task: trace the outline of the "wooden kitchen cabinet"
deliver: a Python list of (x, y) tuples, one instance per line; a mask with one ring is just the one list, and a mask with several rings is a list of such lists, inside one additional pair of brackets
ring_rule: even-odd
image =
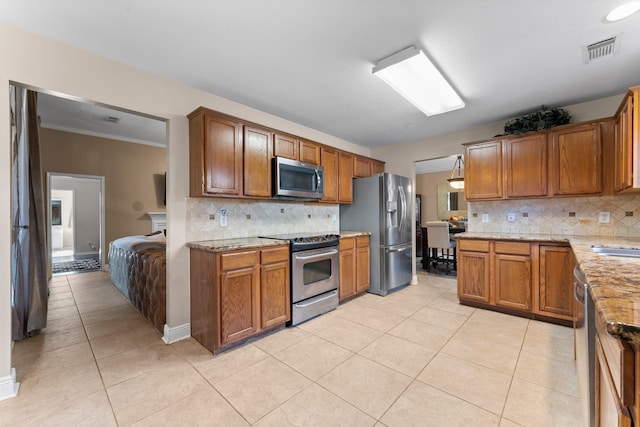
[(600, 124), (594, 123), (568, 127), (550, 133), (551, 146), (550, 169), (550, 182), (551, 194), (564, 196), (571, 195), (592, 195), (603, 194), (603, 147)]
[(519, 138), (505, 140), (504, 145), (506, 180), (506, 197), (535, 197), (546, 196), (548, 192), (547, 165), (548, 152), (547, 147), (547, 134), (534, 134)]
[(333, 149), (322, 147), (321, 150), (321, 164), (324, 169), (324, 196), (322, 201), (336, 203), (338, 200), (338, 151)]
[(498, 140), (488, 142), (465, 145), (465, 154), (464, 158), (465, 164), (465, 199), (470, 200), (497, 199), (503, 198), (503, 170), (502, 147), (502, 141)]
[(375, 160), (371, 160), (371, 174), (374, 175), (372, 174), (384, 173), (385, 169), (385, 163), (380, 161)]
[(573, 285), (572, 274), (574, 262), (573, 253), (568, 245), (543, 243), (532, 241), (523, 241), (467, 239), (461, 237), (457, 239), (458, 261), (458, 274), (457, 278), (458, 296), (460, 303), (470, 305), (568, 325), (573, 321)]
[(640, 125), (639, 121), (640, 113), (640, 86), (636, 86), (631, 88), (625, 96), (615, 116), (615, 134), (614, 139), (615, 143), (614, 172), (614, 190), (617, 192), (640, 191), (640, 165), (636, 157), (634, 159), (634, 152), (637, 152), (640, 142)]
[(313, 142), (305, 140), (300, 140), (299, 145), (299, 160), (303, 162), (315, 164), (320, 164), (321, 160), (321, 147), (317, 144)]
[(260, 281), (261, 285), (260, 289), (261, 301), (261, 328), (265, 329), (277, 325), (282, 324), (290, 320), (291, 311), (290, 296), (290, 275), (289, 248), (284, 246), (261, 250), (261, 266)]
[(458, 297), (461, 301), (465, 300), (475, 302), (490, 303), (491, 299), (490, 288), (490, 242), (486, 240), (459, 239), (457, 243), (457, 267)]
[(225, 195), (242, 196), (242, 164), (243, 152), (241, 131), (242, 127), (240, 122), (224, 117), (220, 117), (197, 110), (197, 114), (190, 116), (190, 141), (189, 146), (190, 166), (190, 193), (191, 197)]
[(206, 348), (215, 354), (242, 342), (259, 333), (284, 324), (290, 319), (290, 302), (289, 245), (279, 245), (258, 249), (245, 249), (217, 252), (213, 252), (191, 248), (190, 256), (191, 335)]
[(570, 246), (546, 245), (539, 245), (539, 277), (537, 306), (535, 308), (535, 312), (541, 314), (568, 320), (573, 320), (574, 295), (573, 297), (573, 269), (575, 262)]
[(273, 133), (273, 155), (279, 157), (283, 157), (308, 163), (316, 164), (320, 164), (320, 146), (317, 144), (310, 141), (300, 139), (294, 136), (280, 133)]
[(338, 174), (339, 178), (338, 187), (338, 203), (352, 203), (353, 199), (353, 155), (343, 152), (338, 152)]
[(532, 261), (530, 253), (530, 244), (517, 242), (495, 242), (494, 256), (495, 270), (495, 305), (515, 309), (522, 311), (530, 311), (532, 308)]
[(353, 156), (353, 177), (367, 177), (371, 175), (371, 160), (360, 156)]
[(270, 130), (253, 126), (244, 125), (244, 151), (243, 160), (244, 172), (243, 193), (247, 196), (272, 198), (271, 184), (272, 164), (271, 160), (273, 156), (272, 145), (272, 135)]
[(370, 288), (370, 260), (369, 235), (363, 235), (351, 237), (341, 237), (339, 242), (340, 256), (340, 275), (339, 298), (341, 302), (363, 293)]

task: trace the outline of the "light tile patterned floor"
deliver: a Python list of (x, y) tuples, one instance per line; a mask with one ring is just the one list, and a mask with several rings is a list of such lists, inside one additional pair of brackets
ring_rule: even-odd
[(384, 297), (367, 294), (341, 306), (337, 310), (293, 328), (288, 328), (215, 357), (192, 339), (166, 346), (157, 332), (119, 295), (104, 272), (55, 277), (52, 283), (48, 327), (41, 335), (15, 344), (12, 357), (21, 386), (19, 397), (0, 402), (0, 426), (46, 425), (129, 426), (195, 426), (199, 425), (262, 426), (582, 426), (573, 353), (572, 329), (458, 305), (454, 278), (419, 275), (419, 283)]

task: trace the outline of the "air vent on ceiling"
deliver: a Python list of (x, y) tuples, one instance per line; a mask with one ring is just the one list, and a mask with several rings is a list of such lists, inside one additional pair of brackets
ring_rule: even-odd
[(118, 117), (110, 116), (106, 116), (102, 119), (107, 122), (116, 124), (119, 122), (119, 118)]
[(619, 51), (620, 40), (620, 35), (617, 35), (588, 45), (583, 47), (584, 62), (589, 63), (605, 59), (611, 57)]

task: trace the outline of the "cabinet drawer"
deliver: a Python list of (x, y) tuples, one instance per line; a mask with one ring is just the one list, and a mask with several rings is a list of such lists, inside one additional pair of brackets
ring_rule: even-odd
[(515, 242), (511, 242), (495, 241), (495, 253), (505, 254), (522, 255), (530, 255), (530, 243)]
[(347, 238), (341, 238), (339, 241), (339, 249), (342, 250), (347, 250), (352, 249), (355, 247), (355, 243), (356, 239), (351, 237)]
[(280, 261), (289, 261), (289, 246), (280, 246), (278, 247), (270, 248), (261, 250), (261, 264), (268, 264)]
[(356, 247), (360, 248), (369, 246), (369, 236), (360, 236), (356, 237)]
[(489, 252), (489, 241), (483, 240), (459, 239), (457, 242), (457, 247), (461, 250), (481, 252)]
[(225, 271), (249, 267), (257, 265), (259, 260), (258, 251), (254, 250), (250, 251), (246, 251), (229, 253), (224, 253), (220, 255), (220, 259), (221, 271)]
[(628, 345), (624, 345), (623, 342), (606, 333), (604, 322), (596, 312), (596, 327), (598, 335), (616, 391), (621, 400), (625, 406), (632, 406), (635, 404), (634, 385), (635, 365), (634, 352)]

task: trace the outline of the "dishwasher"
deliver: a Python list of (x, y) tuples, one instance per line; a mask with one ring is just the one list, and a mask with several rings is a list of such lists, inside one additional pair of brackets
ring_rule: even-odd
[(583, 417), (589, 422), (584, 425), (591, 427), (595, 427), (595, 312), (593, 302), (589, 293), (585, 278), (577, 265), (574, 269), (574, 296), (576, 300), (576, 317), (574, 329), (574, 339), (577, 371), (581, 397), (583, 405)]

